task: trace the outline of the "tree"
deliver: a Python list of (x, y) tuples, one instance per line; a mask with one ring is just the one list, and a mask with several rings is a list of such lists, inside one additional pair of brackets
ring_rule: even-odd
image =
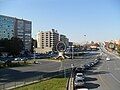
[(12, 55), (14, 56), (19, 55), (21, 51), (22, 51), (24, 46), (22, 40), (21, 39), (16, 37), (12, 37), (9, 41), (7, 38), (3, 39), (0, 40), (0, 53), (3, 52), (7, 52)]
[(118, 45), (117, 47), (117, 51), (120, 55), (120, 45)]
[(10, 53), (14, 56), (15, 56), (19, 55), (21, 51), (22, 51), (24, 47), (23, 43), (21, 39), (16, 37), (12, 37), (10, 41)]
[(0, 52), (9, 52), (9, 41), (6, 37), (5, 39), (1, 39), (0, 42)]
[[(31, 51), (33, 54), (34, 50), (34, 49), (35, 48), (37, 48), (37, 40), (36, 40), (32, 38), (31, 41)], [(35, 47), (34, 48), (32, 48), (34, 47), (33, 46)]]

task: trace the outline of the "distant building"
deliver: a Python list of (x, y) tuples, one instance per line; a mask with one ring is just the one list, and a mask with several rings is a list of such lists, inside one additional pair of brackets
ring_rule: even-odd
[(118, 45), (120, 45), (120, 40), (115, 40), (114, 43)]
[(31, 46), (31, 37), (32, 23), (31, 21), (20, 19), (12, 17), (0, 15), (0, 39), (5, 38), (11, 39), (13, 37), (17, 37), (21, 39), (23, 41), (24, 47), (25, 50), (29, 50), (30, 52)]
[(48, 31), (44, 32), (42, 31), (38, 33), (37, 34), (37, 44), (36, 53), (46, 53), (50, 51), (56, 51), (56, 46), (59, 41), (59, 33), (56, 31), (58, 30), (52, 29), (52, 31)]
[(73, 46), (73, 42), (69, 42), (69, 46)]
[(69, 47), (69, 39), (64, 35), (60, 35), (60, 41), (64, 42), (66, 45), (66, 47)]

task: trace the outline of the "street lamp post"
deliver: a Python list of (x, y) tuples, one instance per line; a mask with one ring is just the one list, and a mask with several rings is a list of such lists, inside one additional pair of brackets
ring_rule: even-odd
[(74, 57), (74, 46), (72, 46), (72, 61)]
[(35, 62), (35, 46), (33, 46), (34, 58), (34, 64)]

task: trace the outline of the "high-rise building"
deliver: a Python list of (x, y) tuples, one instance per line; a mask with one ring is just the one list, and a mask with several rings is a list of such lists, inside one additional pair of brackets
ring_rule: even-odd
[(64, 42), (67, 48), (69, 45), (69, 40), (66, 36), (61, 34), (60, 37), (60, 41)]
[(42, 32), (44, 31), (38, 32), (37, 37), (37, 47), (36, 52), (39, 53), (45, 53), (51, 51), (56, 51), (56, 46), (59, 41), (59, 33), (56, 31), (58, 30), (52, 29), (52, 31), (50, 31)]
[(20, 38), (23, 42), (24, 46), (24, 50), (30, 50), (31, 48), (31, 36), (32, 22), (30, 21), (16, 18), (2, 15), (0, 15), (0, 39), (5, 38), (11, 39), (12, 37), (16, 37)]

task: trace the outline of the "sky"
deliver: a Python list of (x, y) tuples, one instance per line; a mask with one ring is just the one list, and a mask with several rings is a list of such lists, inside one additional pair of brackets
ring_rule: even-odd
[(35, 37), (38, 31), (47, 31), (52, 29), (53, 28), (57, 30), (58, 30), (58, 32), (67, 36), (70, 40), (71, 41), (77, 42), (92, 41), (102, 41), (109, 40), (120, 39), (120, 0), (0, 0), (0, 14), (3, 15), (10, 16), (18, 18), (21, 18), (32, 21), (32, 37)]

